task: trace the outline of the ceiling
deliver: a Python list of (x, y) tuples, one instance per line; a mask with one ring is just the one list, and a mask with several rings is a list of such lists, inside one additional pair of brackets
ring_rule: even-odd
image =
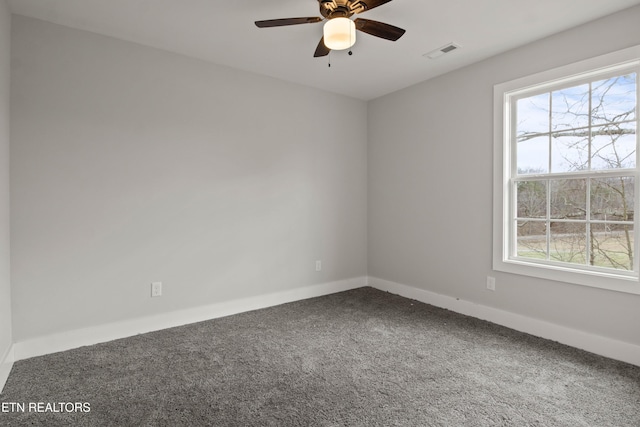
[[(322, 34), (322, 23), (258, 29), (253, 21), (279, 18), (319, 16), (318, 0), (7, 0), (13, 13), (40, 19), (129, 41), (284, 80), (327, 90), (365, 100), (369, 100), (478, 61), (527, 43), (638, 4), (640, 0), (465, 0), (430, 1), (420, 0), (395, 0), (357, 16), (391, 24), (406, 29), (406, 34), (395, 43), (359, 32), (351, 57), (344, 51), (335, 51), (325, 58), (312, 58)], [(458, 44), (461, 48), (431, 61), (422, 55), (451, 42)]]

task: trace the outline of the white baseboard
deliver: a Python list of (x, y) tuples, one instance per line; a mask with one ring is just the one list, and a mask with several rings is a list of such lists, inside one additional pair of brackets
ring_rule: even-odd
[(446, 309), (501, 325), (519, 331), (554, 341), (610, 358), (640, 366), (640, 346), (633, 344), (597, 335), (498, 309), (470, 302), (405, 285), (373, 277), (368, 277), (368, 285), (377, 289), (395, 294)]
[(298, 288), (290, 290), (214, 304), (210, 305), (134, 319), (59, 333), (14, 343), (14, 361), (72, 349), (168, 328), (227, 316), (245, 312), (339, 292), (366, 286), (367, 277), (360, 277)]
[(374, 288), (488, 321), (526, 333), (555, 341), (607, 357), (640, 366), (640, 346), (581, 331), (521, 315), (401, 284), (373, 277), (358, 277), (350, 279), (310, 286), (259, 296), (241, 299), (152, 316), (54, 334), (15, 343), (0, 360), (0, 392), (4, 386), (14, 361), (72, 349), (168, 328), (217, 318), (353, 289), (368, 285)]
[(0, 393), (1, 393), (5, 385), (8, 378), (14, 362), (14, 347), (12, 344), (7, 350), (0, 360)]

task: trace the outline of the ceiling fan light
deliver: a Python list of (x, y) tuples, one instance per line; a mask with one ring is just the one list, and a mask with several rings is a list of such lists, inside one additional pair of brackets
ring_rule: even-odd
[(356, 40), (356, 29), (354, 21), (345, 17), (339, 17), (328, 20), (323, 26), (324, 43), (326, 47), (332, 50), (342, 50), (347, 49), (354, 45)]

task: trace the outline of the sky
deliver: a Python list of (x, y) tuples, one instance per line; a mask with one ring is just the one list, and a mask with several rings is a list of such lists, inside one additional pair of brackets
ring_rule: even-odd
[(591, 91), (588, 83), (518, 99), (516, 103), (517, 110), (516, 133), (520, 141), (517, 145), (517, 162), (518, 170), (532, 170), (542, 172), (567, 172), (586, 169), (589, 164), (589, 105), (591, 100), (591, 131), (596, 134), (612, 130), (617, 132), (624, 131), (624, 135), (596, 135), (591, 142), (591, 169), (605, 169), (625, 167), (633, 168), (636, 164), (636, 133), (637, 75), (634, 73), (592, 82)]

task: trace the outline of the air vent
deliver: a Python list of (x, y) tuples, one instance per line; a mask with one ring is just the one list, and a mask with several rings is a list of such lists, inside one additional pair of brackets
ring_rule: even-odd
[(451, 52), (457, 49), (461, 48), (461, 46), (453, 42), (446, 45), (425, 54), (423, 56), (428, 58), (430, 59), (434, 59)]

